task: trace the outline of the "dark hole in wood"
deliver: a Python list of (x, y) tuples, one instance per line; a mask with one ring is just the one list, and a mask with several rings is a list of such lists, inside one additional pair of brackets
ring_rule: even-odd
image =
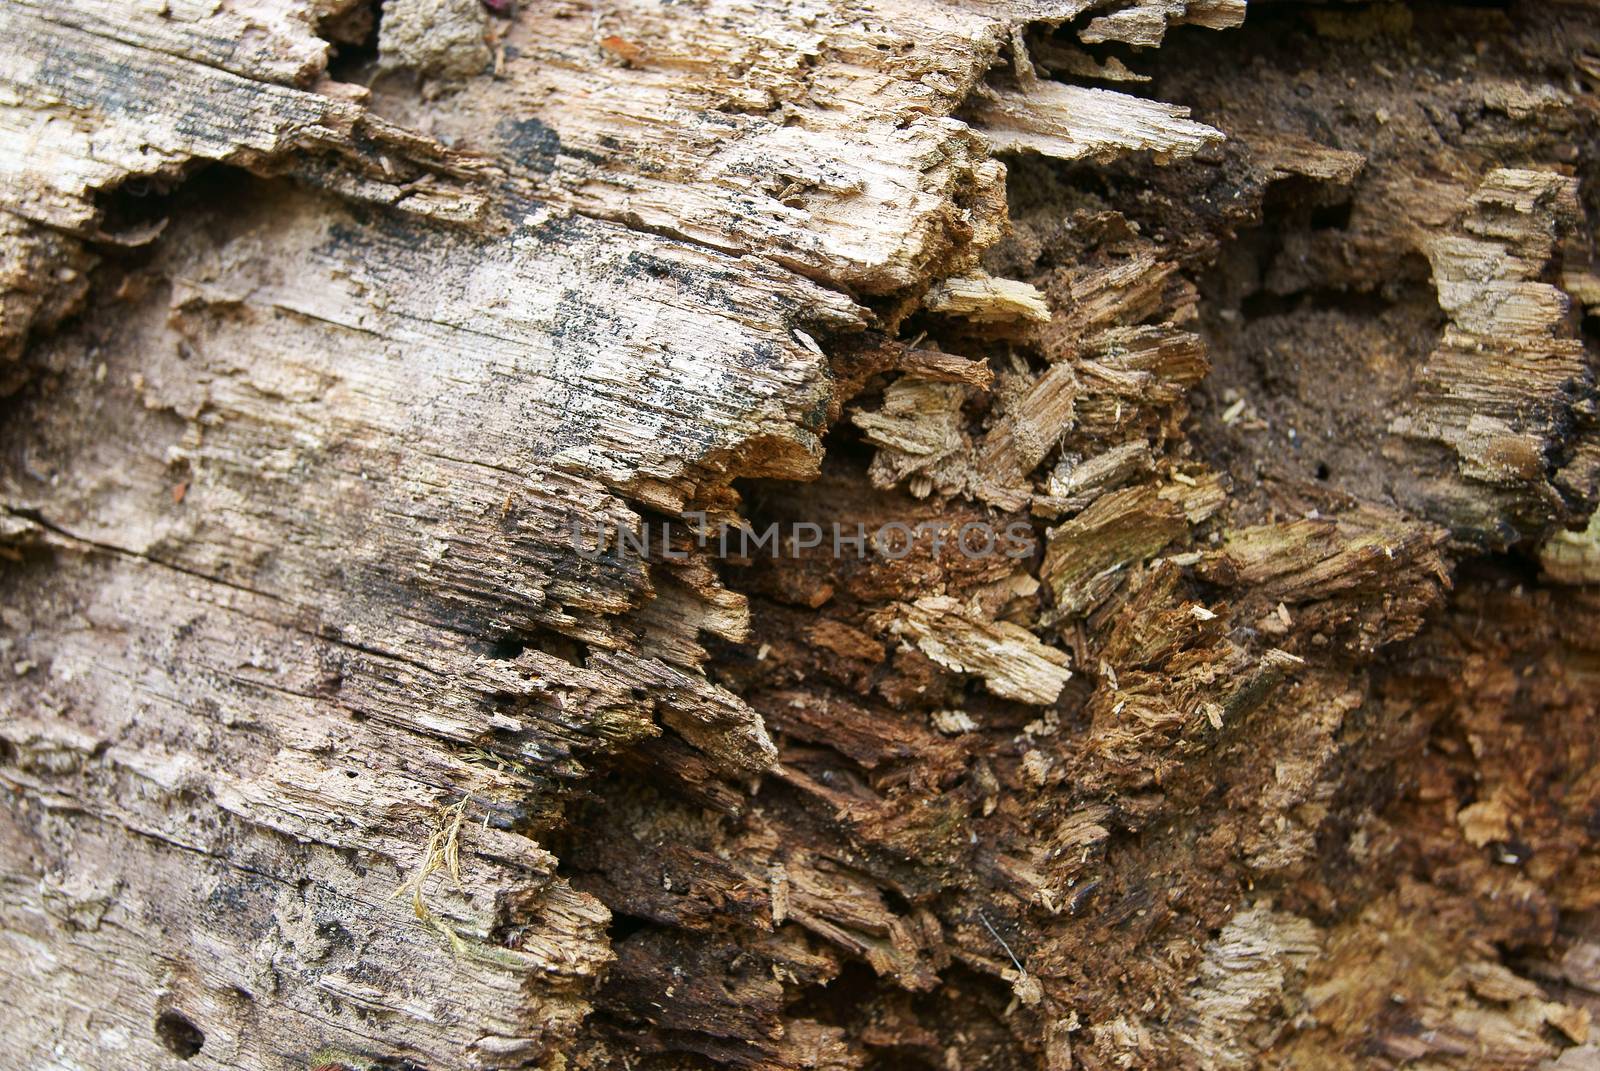
[(183, 1014), (175, 1010), (166, 1010), (156, 1018), (155, 1032), (158, 1039), (167, 1050), (183, 1060), (189, 1060), (201, 1052), (205, 1038), (203, 1032)]

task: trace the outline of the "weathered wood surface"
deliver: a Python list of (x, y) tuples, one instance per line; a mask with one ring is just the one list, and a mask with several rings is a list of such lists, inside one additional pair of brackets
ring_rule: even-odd
[[(1600, 44), (1589, 5), (1432, 13), (1211, 2), (533, 4), (502, 17), (477, 0), (247, 2), (9, 2), (0, 65), (0, 405), (0, 782), (7, 791), (0, 862), (0, 1065), (23, 1067), (1341, 1067), (1586, 1067), (1600, 994), (1595, 561), (1594, 195)], [(1021, 558), (938, 549), (717, 559), (691, 538), (695, 515), (767, 522), (1023, 527), (1037, 548)], [(572, 526), (672, 521), (679, 555), (578, 554)]]

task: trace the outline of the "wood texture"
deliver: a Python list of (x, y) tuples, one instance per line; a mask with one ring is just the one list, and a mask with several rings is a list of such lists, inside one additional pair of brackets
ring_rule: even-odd
[[(7, 1067), (450, 1068), (1583, 1068), (1600, 1059), (1589, 1021), (1600, 1006), (1600, 729), (1594, 229), (1600, 42), (1592, 3), (1405, 8), (1070, 0), (499, 4), (475, 0), (7, 1), (0, 15), (0, 289), (0, 1064)], [(905, 553), (788, 539), (730, 554), (701, 538), (707, 524), (916, 532)], [(964, 525), (1031, 535), (1025, 553), (962, 553)]]

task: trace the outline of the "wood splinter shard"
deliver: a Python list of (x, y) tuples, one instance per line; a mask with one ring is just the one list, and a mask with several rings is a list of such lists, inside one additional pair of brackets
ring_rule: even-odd
[(924, 654), (945, 668), (982, 677), (988, 690), (999, 697), (1042, 706), (1054, 703), (1071, 674), (1068, 653), (1043, 643), (1028, 630), (1005, 621), (985, 621), (969, 613), (957, 600), (942, 595), (919, 599), (913, 604), (900, 604), (889, 626), (891, 632), (913, 643)]
[(1051, 310), (1044, 297), (1033, 285), (1020, 281), (996, 278), (980, 270), (967, 275), (947, 279), (933, 287), (925, 297), (923, 304), (928, 311), (959, 316), (980, 323), (997, 323), (1016, 322), (1049, 323), (1052, 317)]
[(1129, 151), (1149, 150), (1161, 161), (1191, 156), (1207, 144), (1225, 140), (1222, 131), (1188, 119), (1189, 109), (1108, 90), (1042, 82), (1030, 93), (991, 91), (976, 96), (972, 119), (996, 153), (1034, 153), (1066, 161), (1105, 157)]

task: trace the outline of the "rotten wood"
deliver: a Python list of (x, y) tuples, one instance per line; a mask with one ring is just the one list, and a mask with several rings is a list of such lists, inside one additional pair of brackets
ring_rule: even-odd
[[(1595, 1062), (1600, 989), (1600, 754), (1595, 239), (1600, 43), (1593, 4), (1326, 7), (1213, 0), (522, 5), (472, 0), (13, 0), (0, 8), (0, 446), (0, 1064), (7, 1067), (864, 1069), (871, 1068), (1583, 1068)], [(904, 535), (902, 544), (800, 538), (796, 528)], [(777, 536), (727, 553), (715, 529)], [(970, 554), (968, 531), (1007, 536)]]

